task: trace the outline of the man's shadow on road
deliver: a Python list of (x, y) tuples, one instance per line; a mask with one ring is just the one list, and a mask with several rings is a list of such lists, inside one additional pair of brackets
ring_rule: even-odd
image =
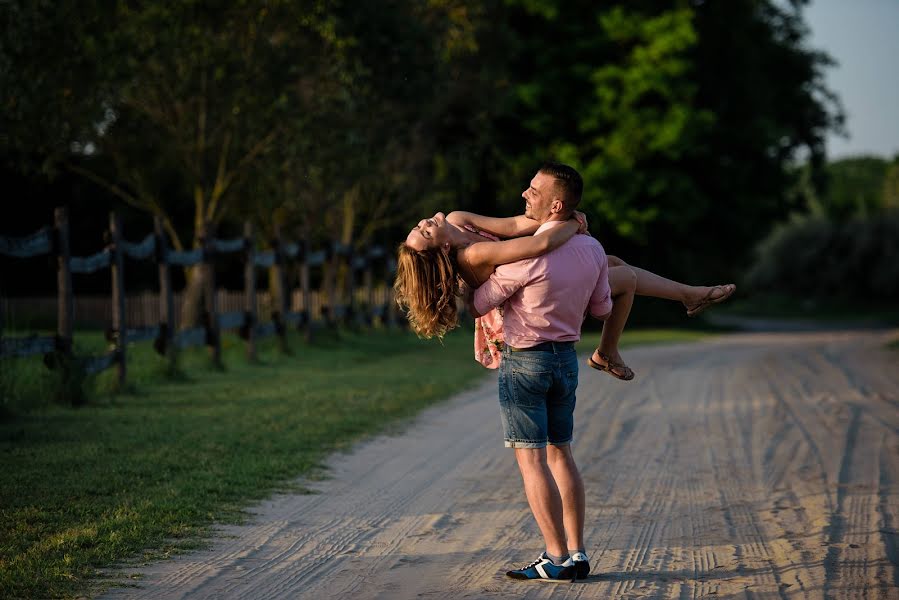
[(708, 572), (698, 573), (688, 570), (666, 571), (627, 571), (592, 573), (585, 579), (574, 581), (578, 584), (603, 583), (614, 582), (637, 581), (648, 583), (668, 584), (675, 583), (697, 584), (709, 581), (733, 579), (746, 577), (768, 570), (755, 568), (754, 569), (740, 568), (736, 570), (727, 570), (723, 567), (718, 567)]

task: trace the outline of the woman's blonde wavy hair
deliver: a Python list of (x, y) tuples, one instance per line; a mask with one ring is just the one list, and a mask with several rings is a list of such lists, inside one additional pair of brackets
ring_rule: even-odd
[(459, 296), (458, 270), (453, 251), (448, 254), (438, 248), (416, 251), (401, 242), (397, 251), (397, 271), (394, 286), (396, 302), (406, 314), (413, 331), (421, 338), (428, 339), (434, 337), (442, 338), (445, 334), (458, 326), (457, 296)]

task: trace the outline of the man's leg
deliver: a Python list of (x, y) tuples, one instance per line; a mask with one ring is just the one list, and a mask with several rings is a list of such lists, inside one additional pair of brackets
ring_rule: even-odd
[(565, 535), (565, 525), (563, 519), (563, 503), (559, 488), (548, 465), (546, 448), (515, 448), (515, 454), (523, 480), (525, 490), (529, 505), (545, 540), (547, 553), (561, 558), (567, 555), (567, 547)]
[(552, 446), (547, 447), (547, 463), (560, 493), (562, 502), (564, 527), (567, 539), (567, 552), (571, 553), (584, 550), (585, 491), (583, 481), (575, 462), (569, 445)]

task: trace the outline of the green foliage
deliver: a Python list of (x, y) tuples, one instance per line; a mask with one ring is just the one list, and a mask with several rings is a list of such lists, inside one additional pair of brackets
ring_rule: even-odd
[(844, 299), (862, 299), (869, 302), (899, 300), (899, 213), (894, 212), (868, 217), (857, 217), (837, 223), (820, 216), (796, 216), (788, 223), (776, 228), (757, 248), (757, 260), (746, 276), (746, 283), (755, 290), (791, 294), (802, 298), (825, 297)]
[(581, 156), (586, 160), (584, 175), (586, 179), (585, 206), (594, 209), (622, 235), (643, 237), (648, 224), (660, 218), (660, 209), (666, 198), (685, 190), (676, 190), (680, 178), (670, 172), (652, 172), (640, 167), (652, 160), (676, 161), (684, 156), (702, 131), (714, 122), (713, 113), (694, 109), (696, 86), (688, 76), (692, 66), (688, 53), (697, 42), (691, 11), (683, 9), (647, 16), (617, 7), (600, 16), (601, 29), (617, 51), (617, 59), (596, 68), (591, 75), (596, 103), (582, 112), (579, 132), (588, 140), (577, 149), (559, 141), (560, 155)]
[(882, 207), (886, 210), (899, 210), (899, 157), (895, 157), (884, 175), (883, 183), (882, 200)]
[(748, 0), (713, 2), (512, 0), (351, 3), (334, 0), (86, 4), (75, 7), (12, 0), (1, 7), (10, 37), (0, 45), (0, 87), (11, 110), (0, 117), (13, 134), (0, 141), (0, 153), (40, 162), (46, 159), (85, 176), (108, 194), (166, 218), (170, 236), (191, 245), (204, 218), (217, 222), (253, 218), (267, 236), (275, 223), (301, 227), (311, 241), (336, 238), (363, 246), (387, 232), (396, 236), (425, 212), (458, 208), (497, 214), (519, 213), (521, 188), (541, 160), (553, 156), (577, 166), (586, 177), (584, 207), (608, 246), (631, 260), (677, 276), (731, 272), (747, 260), (750, 247), (796, 204), (789, 165), (800, 154), (811, 156), (811, 180), (817, 185), (827, 130), (840, 127), (840, 105), (822, 84), (829, 57), (808, 48), (799, 2)]
[(504, 72), (512, 74), (512, 103), (500, 108), (503, 128), (494, 154), (502, 158), (492, 179), (506, 201), (498, 203), (496, 213), (519, 211), (521, 186), (540, 161), (550, 155), (578, 167), (586, 179), (583, 207), (607, 248), (632, 261), (681, 278), (730, 274), (750, 260), (750, 250), (774, 222), (785, 217), (797, 202), (788, 194), (794, 175), (789, 167), (795, 156), (810, 155), (815, 178), (822, 161), (826, 131), (841, 126), (840, 106), (823, 84), (823, 69), (830, 64), (828, 56), (808, 49), (799, 3), (747, 0), (696, 3), (642, 2), (509, 2), (500, 10), (516, 43), (507, 48)]
[(893, 206), (899, 206), (899, 198), (893, 198), (897, 193), (893, 188), (897, 185), (895, 180), (899, 178), (897, 166), (884, 159), (873, 156), (857, 156), (829, 162), (824, 170), (822, 183), (817, 188), (809, 182), (808, 165), (802, 167), (799, 192), (810, 212), (828, 217), (834, 220), (841, 220), (856, 216), (874, 215), (879, 214)]
[(3, 106), (0, 116), (0, 158), (26, 172), (41, 168), (44, 162), (39, 159), (67, 147), (95, 122), (101, 121), (104, 113), (102, 102), (110, 90), (100, 83), (98, 59), (105, 53), (104, 42), (98, 32), (114, 28), (113, 14), (101, 7), (105, 3), (90, 1), (76, 3), (36, 0), (32, 1), (12, 1), (0, 3), (0, 21), (4, 34), (0, 39), (0, 96)]

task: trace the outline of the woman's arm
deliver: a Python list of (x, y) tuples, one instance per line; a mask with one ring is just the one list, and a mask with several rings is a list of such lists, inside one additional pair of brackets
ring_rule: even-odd
[(542, 255), (557, 248), (566, 242), (578, 232), (580, 225), (576, 220), (572, 219), (560, 225), (553, 227), (538, 235), (517, 238), (496, 242), (481, 242), (473, 244), (462, 250), (464, 258), (472, 268), (488, 266), (492, 267)]
[(461, 226), (468, 225), (477, 229), (491, 233), (502, 238), (510, 238), (533, 235), (539, 227), (539, 223), (522, 215), (514, 217), (503, 218), (489, 217), (465, 211), (453, 211), (446, 216), (447, 221), (454, 225)]

